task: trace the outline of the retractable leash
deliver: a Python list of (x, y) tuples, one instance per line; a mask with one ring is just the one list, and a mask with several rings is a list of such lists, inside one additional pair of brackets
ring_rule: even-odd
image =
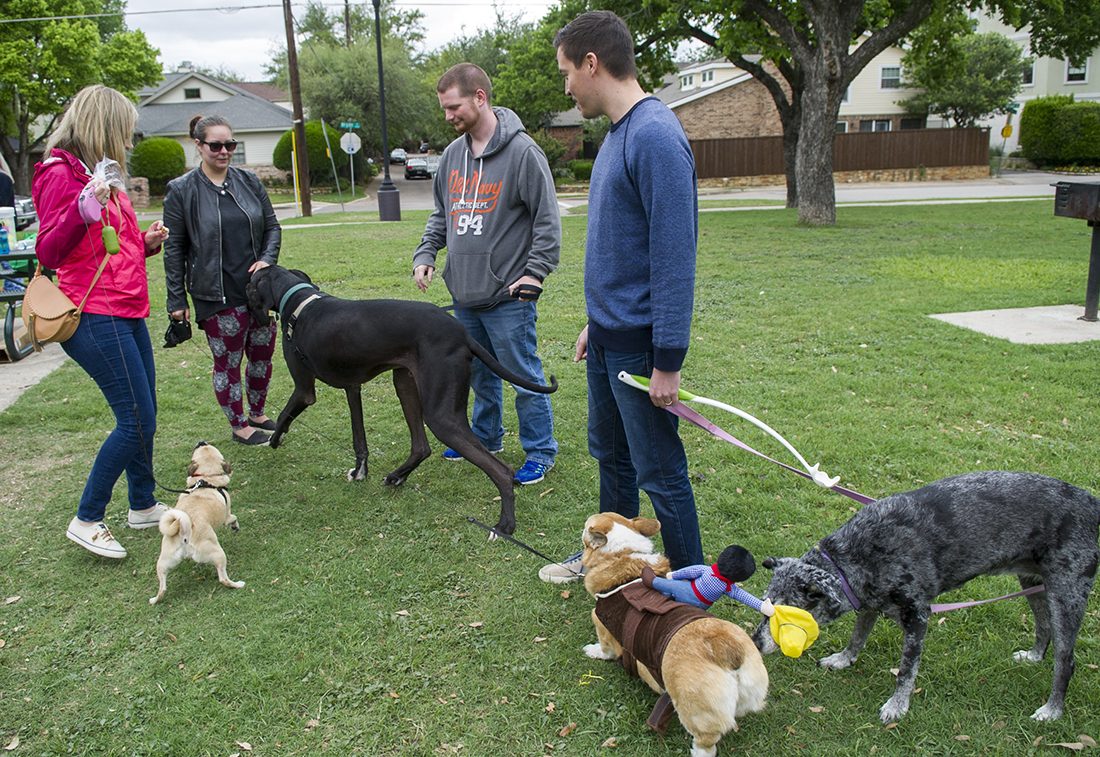
[[(765, 423), (745, 411), (710, 398), (696, 395), (682, 388), (678, 391), (680, 401), (664, 408), (668, 412), (683, 418), (725, 441), (812, 481), (822, 487), (844, 495), (862, 504), (870, 504), (875, 499), (838, 485), (839, 477), (831, 477), (820, 469), (820, 464), (809, 465), (800, 453), (781, 435)], [(694, 410), (684, 405), (685, 400), (716, 407), (749, 421), (782, 443), (803, 466), (802, 470), (776, 460), (750, 447)], [(628, 385), (645, 392), (649, 391), (649, 379), (624, 372), (618, 373), (618, 379)]]

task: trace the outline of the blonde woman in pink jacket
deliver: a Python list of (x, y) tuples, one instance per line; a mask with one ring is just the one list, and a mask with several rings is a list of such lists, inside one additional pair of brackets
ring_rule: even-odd
[[(127, 193), (92, 177), (94, 166), (106, 157), (117, 162), (123, 172), (137, 122), (137, 109), (123, 94), (102, 85), (92, 85), (77, 93), (47, 144), (48, 158), (35, 166), (32, 193), (40, 221), (35, 253), (43, 266), (57, 271), (59, 288), (75, 303), (88, 296), (78, 330), (61, 347), (98, 384), (115, 416), (116, 425), (98, 451), (74, 517), (68, 525), (66, 537), (91, 552), (107, 558), (125, 558), (126, 552), (103, 521), (116, 481), (126, 473), (129, 500), (128, 527), (140, 529), (155, 527), (166, 507), (155, 500), (152, 461), (156, 416), (155, 372), (152, 348), (145, 320), (150, 311), (145, 258), (158, 252), (169, 231), (158, 221), (142, 234)], [(104, 230), (108, 226), (118, 235), (119, 251), (112, 256), (94, 287), (91, 280), (107, 251)]]

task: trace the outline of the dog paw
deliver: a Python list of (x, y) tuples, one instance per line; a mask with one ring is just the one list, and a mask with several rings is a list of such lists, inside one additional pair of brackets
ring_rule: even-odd
[(245, 585), (245, 581), (234, 581), (230, 580), (224, 584), (228, 587), (235, 589), (243, 588)]
[(282, 437), (282, 433), (276, 432), (270, 438), (268, 446), (273, 449), (277, 448), (281, 445)]
[(389, 473), (383, 479), (383, 484), (386, 486), (397, 487), (402, 485), (406, 480), (406, 476), (398, 475), (394, 473)]
[(609, 660), (614, 659), (613, 655), (606, 653), (599, 642), (590, 644), (584, 646), (583, 650), (587, 656), (594, 659)]
[(367, 471), (366, 467), (356, 467), (358, 468), (349, 469), (347, 473), (347, 479), (349, 482), (362, 481), (366, 479), (367, 475)]
[(154, 605), (157, 604), (160, 598), (159, 596), (153, 596), (155, 597), (150, 597), (148, 601), (150, 605)]
[(903, 702), (901, 697), (895, 695), (884, 704), (880, 710), (880, 719), (885, 725), (899, 720), (907, 713), (909, 704), (906, 698)]
[(1032, 650), (1021, 650), (1013, 653), (1013, 659), (1018, 662), (1036, 663), (1042, 661), (1043, 655), (1035, 652)]
[(818, 662), (820, 666), (826, 668), (836, 670), (844, 669), (850, 666), (854, 660), (846, 651), (842, 651), (823, 658)]
[(1031, 716), (1031, 719), (1038, 721), (1046, 721), (1059, 719), (1062, 715), (1063, 711), (1061, 707), (1054, 707), (1049, 702), (1036, 710)]

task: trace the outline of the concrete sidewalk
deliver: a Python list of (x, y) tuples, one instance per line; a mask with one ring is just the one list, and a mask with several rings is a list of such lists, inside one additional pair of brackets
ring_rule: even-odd
[[(854, 184), (836, 185), (837, 205), (879, 204), (892, 202), (928, 204), (950, 202), (973, 202), (1055, 196), (1054, 184), (1060, 181), (1089, 181), (1091, 177), (1080, 177), (1030, 171), (1005, 171), (1001, 175), (979, 180)], [(1078, 341), (1100, 338), (1100, 324), (1080, 322), (1067, 311), (1059, 311), (1055, 317), (1045, 313), (1036, 314), (1027, 309), (979, 313), (972, 319), (963, 318), (964, 314), (944, 314), (941, 320), (981, 331), (988, 323), (991, 335), (1006, 338), (1005, 333), (1019, 334), (1029, 343), (1047, 343), (1061, 341)], [(35, 353), (18, 362), (0, 362), (0, 412), (13, 403), (25, 390), (39, 381), (67, 358), (58, 345), (50, 345), (41, 353)], [(784, 185), (741, 189), (701, 189), (700, 201), (754, 199), (783, 202), (787, 198)], [(402, 182), (402, 207), (406, 209), (430, 209), (430, 182), (424, 183), (428, 190)], [(377, 200), (371, 191), (367, 196), (345, 204), (348, 210), (377, 211)], [(563, 208), (587, 204), (587, 198), (573, 196), (559, 200)], [(290, 206), (279, 208), (280, 221), (296, 216), (296, 208)], [(339, 211), (340, 205), (327, 204), (317, 208), (320, 213)], [(1049, 328), (1057, 329), (1058, 334), (1046, 334)], [(1082, 286), (1086, 277), (1082, 270)]]

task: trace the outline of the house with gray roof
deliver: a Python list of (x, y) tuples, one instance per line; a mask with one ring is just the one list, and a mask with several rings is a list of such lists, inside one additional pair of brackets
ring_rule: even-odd
[(196, 115), (219, 115), (227, 119), (239, 144), (231, 163), (255, 170), (272, 166), (274, 148), (280, 137), (292, 127), (293, 116), (289, 109), (243, 86), (223, 81), (196, 71), (185, 70), (168, 73), (159, 85), (139, 91), (138, 113), (138, 129), (144, 137), (167, 137), (177, 140), (184, 148), (189, 166), (198, 165), (199, 155), (188, 133), (189, 121)]

